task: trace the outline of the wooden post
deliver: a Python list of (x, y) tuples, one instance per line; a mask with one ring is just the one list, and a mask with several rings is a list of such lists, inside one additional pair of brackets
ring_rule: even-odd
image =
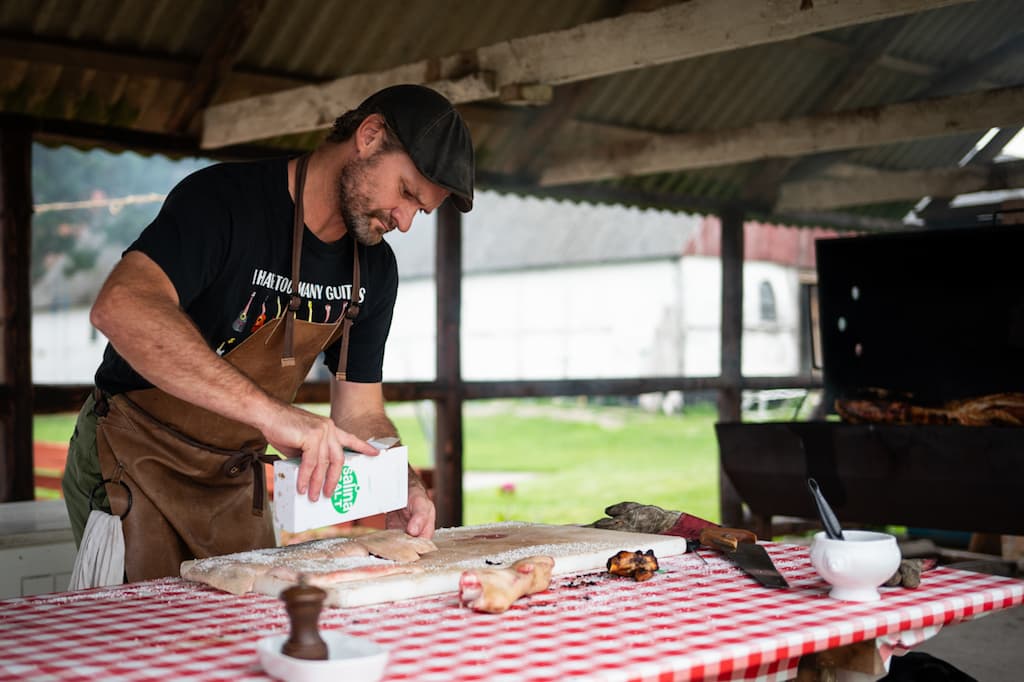
[(0, 119), (0, 252), (0, 275), (2, 290), (0, 294), (0, 381), (3, 387), (0, 408), (0, 501), (20, 501), (34, 499), (33, 473), (30, 270), (32, 196), (31, 187), (31, 153), (32, 133), (27, 121), (15, 118)]
[(461, 526), (463, 521), (463, 436), (462, 413), (463, 392), (460, 357), (461, 277), (461, 215), (450, 201), (442, 204), (437, 215), (436, 257), (435, 268), (437, 323), (437, 379), (443, 395), (436, 403), (434, 499), (437, 510), (437, 527)]
[[(744, 217), (743, 209), (727, 208), (721, 214), (721, 252), (722, 274), (721, 327), (721, 376), (724, 387), (719, 391), (718, 410), (719, 422), (741, 421), (742, 343), (743, 309)], [(740, 527), (743, 522), (742, 504), (739, 495), (720, 464), (719, 468), (720, 512), (721, 521), (725, 526)]]

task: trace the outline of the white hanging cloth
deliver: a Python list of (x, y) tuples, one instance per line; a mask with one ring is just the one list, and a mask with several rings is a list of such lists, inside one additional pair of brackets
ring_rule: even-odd
[(121, 518), (95, 509), (90, 512), (70, 579), (69, 590), (78, 590), (88, 588), (124, 584), (124, 572), (125, 549)]

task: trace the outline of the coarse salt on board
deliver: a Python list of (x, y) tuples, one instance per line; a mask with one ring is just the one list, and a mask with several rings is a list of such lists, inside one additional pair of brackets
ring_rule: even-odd
[[(322, 587), (327, 591), (326, 606), (347, 607), (374, 604), (458, 591), (459, 578), (464, 570), (507, 566), (522, 558), (538, 555), (551, 556), (555, 561), (553, 576), (604, 569), (608, 558), (620, 550), (653, 550), (658, 558), (686, 552), (686, 540), (678, 537), (607, 530), (586, 527), (506, 522), (491, 524), (439, 529), (433, 539), (439, 550), (424, 555), (414, 564), (421, 572), (413, 574), (383, 576)], [(275, 596), (290, 583), (263, 578), (253, 587), (256, 591)]]

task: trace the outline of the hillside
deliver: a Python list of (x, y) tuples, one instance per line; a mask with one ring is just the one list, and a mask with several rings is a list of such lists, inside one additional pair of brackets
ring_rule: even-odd
[[(116, 154), (101, 150), (84, 151), (66, 146), (56, 148), (35, 144), (33, 148), (32, 181), (34, 208), (32, 227), (32, 303), (35, 310), (51, 310), (89, 303), (102, 280), (125, 248), (156, 215), (163, 195), (188, 174), (210, 163), (208, 159), (190, 158), (174, 160), (161, 156), (144, 156), (131, 152)], [(94, 207), (75, 207), (76, 202), (90, 202)], [(121, 203), (126, 196), (139, 203)]]

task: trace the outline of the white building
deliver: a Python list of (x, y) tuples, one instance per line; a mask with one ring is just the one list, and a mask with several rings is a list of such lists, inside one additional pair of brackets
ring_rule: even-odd
[[(490, 380), (686, 376), (711, 376), (719, 374), (721, 294), (721, 265), (717, 250), (719, 224), (716, 218), (484, 194), (477, 198), (475, 210), (463, 217), (462, 372), (467, 380)], [(748, 258), (745, 265), (743, 371), (747, 375), (794, 375), (808, 362), (805, 349), (808, 326), (802, 289), (813, 276), (813, 238), (821, 232), (747, 223)], [(426, 223), (390, 239), (398, 258), (402, 281), (385, 363), (387, 380), (432, 380), (435, 360), (434, 225)]]

